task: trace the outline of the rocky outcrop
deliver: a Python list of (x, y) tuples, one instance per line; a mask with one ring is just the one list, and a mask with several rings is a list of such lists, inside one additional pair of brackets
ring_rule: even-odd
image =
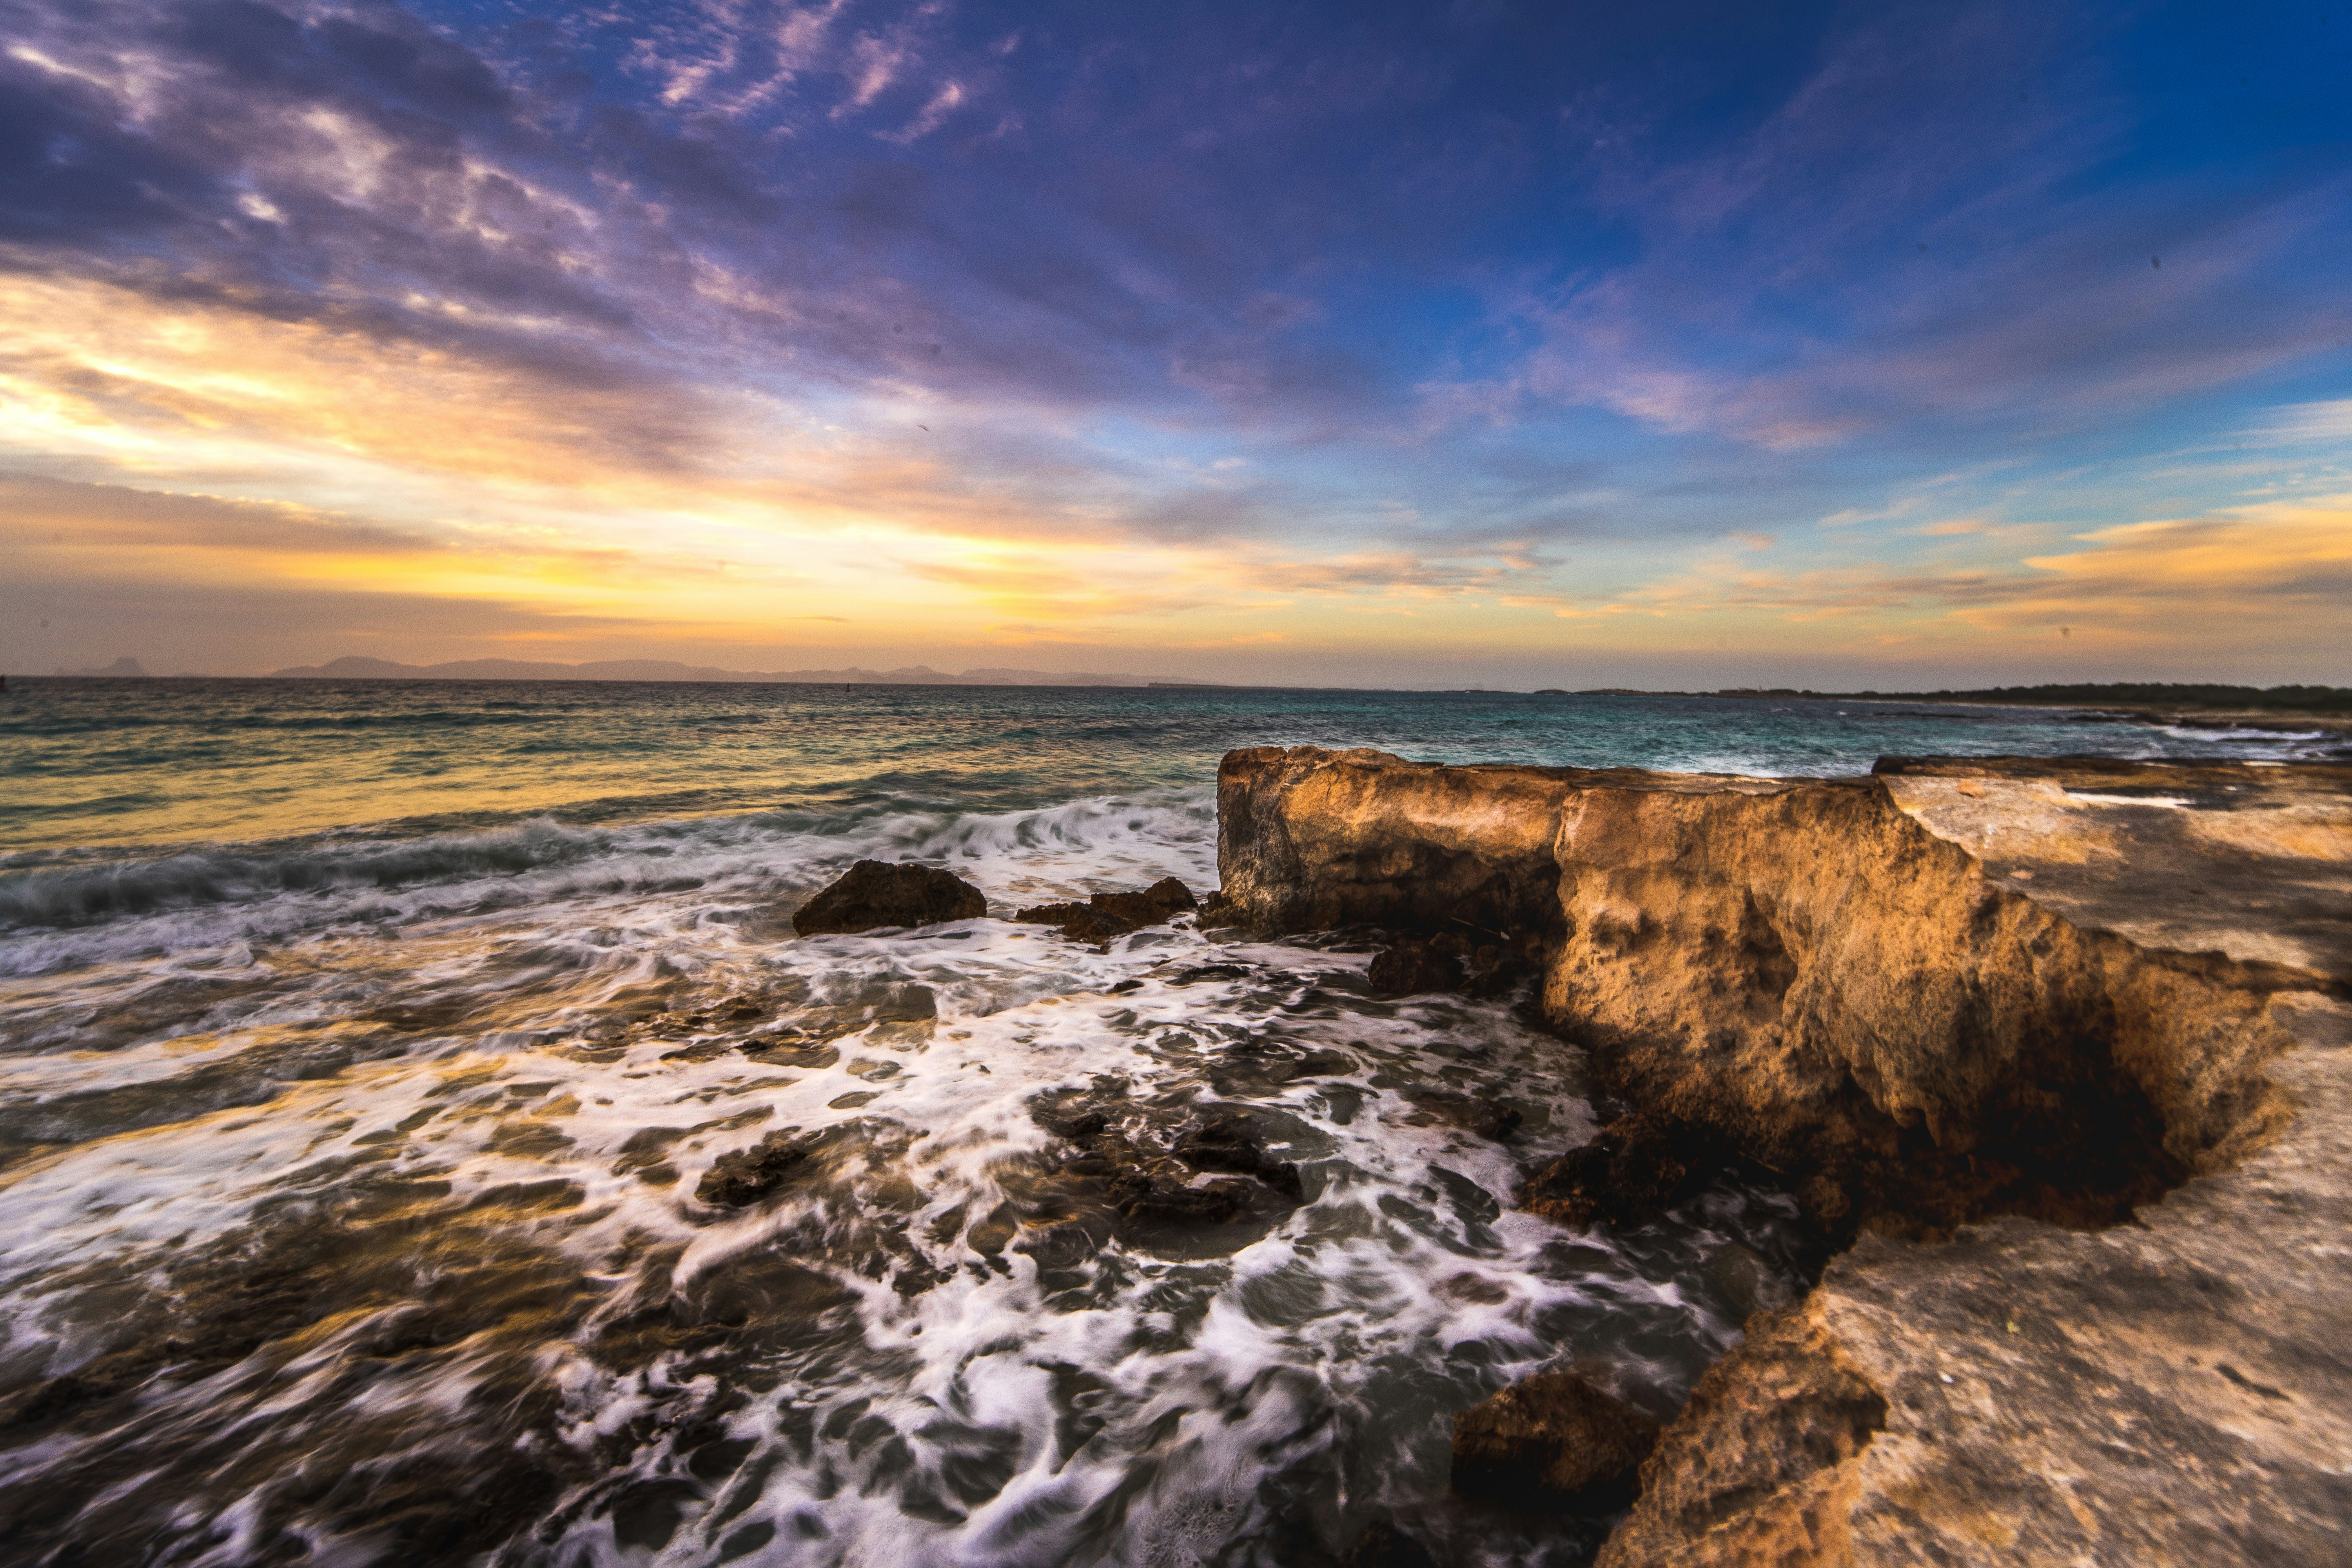
[(1375, 955), (1366, 974), (1371, 991), (1378, 995), (1398, 995), (1454, 991), (1459, 988), (1464, 978), (1458, 959), (1423, 942), (1408, 942), (1385, 949)]
[(1517, 768), (1445, 769), (1367, 752), (1235, 752), (1220, 773), (1221, 852), (1230, 918), (1265, 931), (1357, 922), (1434, 931), (1456, 917), (1546, 942), (1542, 1008), (1630, 1110), (1595, 1145), (1531, 1180), (1529, 1205), (1574, 1224), (1611, 1223), (1674, 1199), (1689, 1169), (1734, 1156), (1776, 1172), (1843, 1252), (1800, 1306), (1757, 1319), (1748, 1345), (1709, 1373), (1646, 1465), (1641, 1498), (1604, 1563), (2264, 1563), (2324, 1561), (2352, 1507), (2352, 1360), (2341, 1352), (2341, 1301), (2352, 1299), (2352, 768), (1890, 759), (1869, 779), (1797, 781)]
[(1545, 921), (1559, 877), (1551, 848), (1567, 780), (1559, 771), (1508, 766), (1452, 767), (1408, 763), (1379, 752), (1261, 748), (1228, 753), (1219, 777), (1220, 916), (1267, 930), (1297, 931), (1372, 923), (1407, 930), (1504, 931)]
[(893, 865), (865, 858), (821, 891), (792, 917), (794, 931), (801, 935), (856, 933), (877, 929), (919, 927), (984, 915), (987, 902), (980, 889), (944, 869), (910, 864)]
[(1650, 1416), (1570, 1370), (1534, 1373), (1454, 1417), (1452, 1473), (1455, 1489), (1523, 1505), (1537, 1497), (1570, 1510), (1598, 1514), (1623, 1507), (1633, 1499), (1634, 1470), (1656, 1446), (1660, 1426)]
[[(1094, 1089), (1056, 1090), (1039, 1098), (1030, 1108), (1038, 1125), (1072, 1146), (1059, 1168), (1071, 1176), (1099, 1178), (1107, 1205), (1126, 1226), (1185, 1228), (1268, 1217), (1298, 1204), (1304, 1193), (1298, 1164), (1279, 1158), (1268, 1145), (1288, 1142), (1299, 1129), (1277, 1110), (1236, 1104), (1172, 1106), (1131, 1100), (1123, 1083), (1112, 1081)], [(1228, 1179), (1196, 1180), (1210, 1173)]]
[(1021, 909), (1013, 917), (1016, 921), (1055, 926), (1068, 940), (1092, 943), (1103, 942), (1195, 910), (1198, 906), (1192, 891), (1179, 879), (1170, 876), (1141, 890), (1094, 894), (1087, 903), (1062, 902)]

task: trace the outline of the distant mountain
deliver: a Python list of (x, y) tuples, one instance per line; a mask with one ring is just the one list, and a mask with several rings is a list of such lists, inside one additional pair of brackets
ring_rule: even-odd
[(54, 673), (59, 677), (84, 678), (146, 678), (148, 674), (134, 657), (123, 656), (109, 666), (101, 668), (93, 667), (69, 670), (59, 667)]
[[(1080, 672), (1057, 673), (1010, 668), (975, 668), (955, 676), (920, 665), (879, 672), (858, 668), (767, 672), (743, 671), (650, 659), (594, 661), (577, 665), (495, 658), (455, 661), (419, 666), (359, 656), (346, 656), (323, 665), (286, 668), (271, 672), (278, 679), (667, 681), (911, 685), (1142, 687), (1211, 685), (1178, 678)], [(116, 671), (82, 671), (88, 675)]]

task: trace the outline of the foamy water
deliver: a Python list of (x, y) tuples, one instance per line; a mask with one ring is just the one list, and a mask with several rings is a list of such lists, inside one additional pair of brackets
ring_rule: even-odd
[[(915, 746), (887, 713), (887, 765), (859, 777), (839, 732), (776, 740), (770, 779), (697, 752), (634, 767), (574, 734), (531, 793), (507, 767), (466, 763), (488, 783), (401, 785), (404, 818), (385, 823), (285, 783), (317, 751), (170, 787), (173, 741), (30, 802), (128, 703), (37, 716), (0, 900), (0, 1527), (25, 1563), (985, 1563), (1318, 1562), (1393, 1519), (1445, 1563), (1580, 1561), (1591, 1527), (1454, 1503), (1445, 1488), (1451, 1415), (1529, 1370), (1574, 1362), (1663, 1415), (1801, 1262), (1786, 1199), (1727, 1184), (1641, 1233), (1579, 1233), (1510, 1209), (1525, 1171), (1584, 1140), (1593, 1124), (1575, 1052), (1533, 1028), (1517, 999), (1374, 998), (1361, 938), (1221, 941), (1184, 920), (1094, 949), (1001, 918), (1019, 905), (1176, 878), (1214, 886), (1213, 748), (1244, 739), (1380, 740), (1434, 711), (1247, 715), (1235, 698), (1198, 699), (1155, 735), (1132, 693), (1071, 706), (986, 693), (993, 740), (968, 733), (954, 766), (908, 766)], [(1216, 1106), (1245, 1112), (1300, 1181), (1223, 1226), (1135, 1225), (1115, 1214), (1052, 1109), (1084, 1102), (1154, 1148)], [(947, 865), (985, 890), (990, 916), (908, 933), (794, 939), (790, 910), (861, 856)], [(1796, 771), (1822, 734), (1791, 720), (1784, 755), (1687, 718), (1634, 716), (1620, 728), (1634, 763), (1720, 752), (1741, 772)], [(816, 1153), (766, 1200), (733, 1208), (695, 1195), (714, 1161), (789, 1131)], [(1589, 760), (1590, 733), (1547, 741), (1524, 701), (1458, 711), (1434, 753), (1504, 736), (1525, 760)], [(565, 726), (509, 689), (429, 695), (434, 712), (496, 700), (559, 739)], [(149, 845), (96, 837), (94, 800), (137, 798)], [(300, 831), (205, 837), (204, 824), (255, 821), (276, 789)], [(1480, 1136), (1447, 1108), (1486, 1100), (1519, 1114), (1507, 1139)], [(341, 785), (392, 762), (352, 742)], [(822, 731), (800, 698), (760, 722)], [(661, 809), (698, 775), (702, 812)], [(1056, 789), (1126, 772), (1124, 788)]]

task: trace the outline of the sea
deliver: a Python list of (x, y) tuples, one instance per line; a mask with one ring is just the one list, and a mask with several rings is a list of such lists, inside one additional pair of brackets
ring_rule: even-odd
[[(1079, 1564), (1568, 1563), (1588, 1559), (1601, 1526), (1449, 1490), (1452, 1415), (1531, 1371), (1568, 1365), (1664, 1416), (1759, 1308), (1799, 1291), (1819, 1262), (1769, 1182), (1729, 1177), (1647, 1227), (1583, 1232), (1514, 1209), (1517, 1184), (1594, 1128), (1581, 1060), (1515, 995), (1377, 997), (1366, 983), (1372, 933), (1250, 941), (1185, 920), (1093, 946), (1004, 918), (1019, 907), (1178, 879), (1201, 894), (1216, 886), (1214, 772), (1228, 747), (1371, 746), (1417, 758), (1797, 775), (1855, 774), (1883, 753), (2300, 756), (2322, 736), (2176, 728), (2093, 714), (1879, 701), (1260, 689), (12, 679), (0, 700), (0, 1552), (11, 1564)], [(1142, 1228), (1121, 1222), (1053, 1113), (1076, 1096), (1163, 1140), (1213, 1109), (1244, 1105), (1298, 1173), (1297, 1192), (1225, 1224)], [(987, 916), (886, 934), (796, 938), (792, 911), (859, 858), (948, 867), (986, 894)], [(781, 1132), (814, 1152), (777, 1192), (739, 1207), (697, 1196), (714, 1162)], [(1500, 1138), (1430, 1108), (1500, 1102), (1519, 1121)]]

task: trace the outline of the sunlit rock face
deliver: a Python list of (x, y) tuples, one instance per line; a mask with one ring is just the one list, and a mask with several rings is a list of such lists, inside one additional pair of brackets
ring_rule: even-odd
[[(1888, 758), (1871, 778), (1800, 781), (1523, 768), (1451, 768), (1306, 748), (1232, 752), (1221, 772), (1221, 870), (1234, 915), (1270, 930), (1356, 921), (1415, 931), (1464, 921), (1545, 942), (1544, 1015), (1634, 1110), (1624, 1138), (1676, 1157), (1756, 1160), (1783, 1176), (1843, 1252), (1803, 1302), (1751, 1319), (1748, 1342), (1708, 1374), (1643, 1468), (1643, 1491), (1604, 1563), (2324, 1560), (2348, 1506), (2337, 1472), (2352, 1435), (2352, 1373), (2334, 1350), (2352, 1279), (2352, 1065), (2342, 1047), (2352, 1026), (2352, 768)], [(1533, 1176), (1530, 1207), (1602, 1225), (1632, 1200), (1610, 1173), (1652, 1161), (1567, 1158)]]

